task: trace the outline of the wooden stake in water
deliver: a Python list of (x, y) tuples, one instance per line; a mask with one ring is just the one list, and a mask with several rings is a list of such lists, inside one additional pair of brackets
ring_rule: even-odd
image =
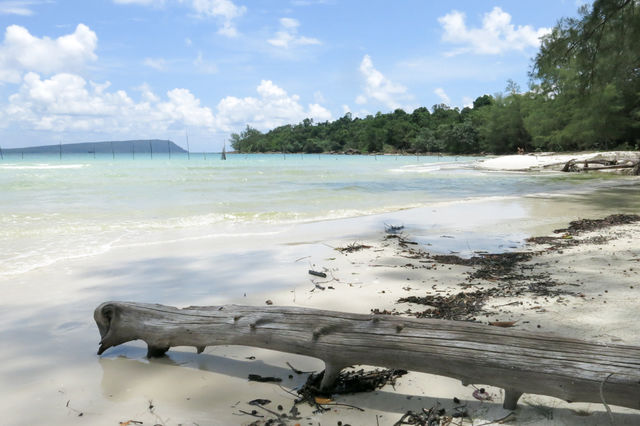
[(61, 161), (62, 158), (62, 138), (59, 143), (59, 157)]
[(1, 146), (0, 147), (0, 159), (4, 160), (3, 159), (3, 154)]
[(115, 155), (113, 146), (113, 142), (110, 142), (111, 149), (112, 153), (112, 159), (115, 159)]
[(185, 130), (186, 141), (187, 147), (188, 160), (190, 160), (190, 151), (188, 135), (187, 131)]
[(132, 159), (135, 159), (135, 145), (133, 141), (131, 142), (132, 154)]
[(152, 143), (153, 142), (149, 141), (150, 153), (150, 158), (153, 159), (153, 154)]
[(171, 141), (167, 140), (167, 144), (168, 150), (169, 159), (171, 159), (171, 149), (170, 142)]

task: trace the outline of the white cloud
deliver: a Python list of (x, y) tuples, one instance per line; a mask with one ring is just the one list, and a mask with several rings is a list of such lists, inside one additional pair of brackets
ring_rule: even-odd
[(257, 88), (258, 96), (241, 98), (230, 96), (224, 98), (218, 103), (215, 116), (212, 108), (202, 105), (200, 100), (186, 88), (176, 88), (168, 91), (164, 97), (157, 96), (146, 83), (135, 89), (140, 93), (139, 99), (135, 100), (123, 90), (109, 90), (110, 82), (100, 83), (88, 82), (80, 76), (68, 73), (56, 74), (46, 80), (36, 73), (31, 72), (26, 74), (18, 92), (10, 96), (8, 104), (0, 110), (0, 124), (4, 127), (11, 125), (25, 129), (42, 131), (71, 133), (78, 132), (136, 137), (142, 135), (158, 136), (167, 134), (170, 129), (199, 128), (209, 132), (225, 132), (236, 131), (248, 124), (264, 131), (288, 123), (297, 123), (308, 117), (320, 122), (332, 119), (331, 113), (318, 103), (309, 104), (306, 108), (302, 106), (297, 95), (288, 95), (286, 91), (268, 80), (263, 80)]
[(275, 37), (267, 40), (271, 45), (287, 49), (299, 46), (310, 45), (317, 45), (321, 44), (320, 40), (298, 35), (298, 28), (300, 25), (299, 21), (292, 18), (286, 18), (280, 18), (280, 24), (281, 28), (280, 31), (276, 32)]
[(189, 2), (199, 17), (210, 17), (220, 19), (222, 24), (218, 31), (219, 34), (229, 37), (236, 37), (238, 34), (234, 21), (246, 12), (246, 6), (237, 6), (230, 0), (179, 0), (182, 2)]
[(466, 107), (472, 108), (474, 100), (470, 97), (464, 96), (462, 99), (463, 108)]
[(375, 69), (372, 61), (370, 55), (365, 55), (359, 67), (360, 72), (365, 79), (365, 83), (364, 94), (361, 94), (356, 97), (356, 103), (362, 105), (368, 103), (370, 99), (380, 102), (388, 108), (392, 109), (396, 109), (403, 106), (407, 108), (406, 103), (411, 97), (407, 92), (407, 88), (402, 85), (394, 83), (387, 78), (379, 71)]
[(30, 6), (42, 3), (41, 2), (28, 0), (17, 0), (13, 1), (0, 1), (0, 15), (10, 15), (29, 16), (33, 15), (33, 11), (31, 10)]
[(331, 119), (331, 113), (325, 108), (318, 104), (310, 104), (306, 110), (299, 102), (299, 96), (295, 95), (289, 96), (286, 91), (269, 80), (262, 80), (257, 89), (259, 97), (251, 97), (239, 98), (231, 96), (226, 97), (217, 104), (218, 125), (221, 130), (230, 131), (243, 127), (246, 123), (261, 130), (265, 130), (289, 123), (296, 123), (306, 118), (313, 118), (317, 123)]
[(515, 27), (511, 22), (512, 16), (505, 12), (499, 7), (494, 7), (492, 11), (484, 14), (481, 28), (468, 28), (465, 21), (466, 17), (464, 13), (455, 10), (438, 19), (444, 30), (442, 37), (443, 41), (463, 46), (449, 53), (449, 55), (470, 52), (477, 54), (498, 54), (512, 50), (521, 51), (529, 47), (538, 47), (540, 43), (540, 38), (551, 31), (548, 27), (535, 29), (529, 25)]
[(144, 65), (157, 70), (162, 71), (166, 70), (166, 61), (162, 58), (145, 58), (143, 62)]
[(4, 108), (3, 117), (10, 123), (22, 127), (37, 130), (63, 132), (79, 131), (112, 134), (161, 134), (171, 127), (194, 126), (208, 128), (214, 128), (214, 116), (209, 108), (201, 106), (199, 100), (186, 89), (175, 89), (168, 91), (164, 100), (153, 94), (146, 85), (138, 89), (142, 92), (142, 99), (136, 103), (124, 90), (108, 91), (109, 83), (100, 84), (88, 82), (78, 75), (66, 73), (57, 74), (48, 79), (42, 79), (38, 74), (31, 72), (26, 74), (18, 92), (10, 96), (8, 105)]
[(0, 81), (16, 83), (20, 82), (22, 73), (26, 71), (33, 71), (48, 74), (59, 72), (76, 72), (85, 66), (88, 62), (96, 60), (97, 36), (90, 28), (83, 24), (79, 24), (73, 33), (54, 39), (47, 37), (39, 38), (31, 35), (26, 28), (16, 25), (7, 26), (4, 40), (0, 47)]
[(309, 104), (308, 109), (308, 116), (314, 119), (315, 122), (322, 122), (326, 121), (331, 120), (332, 114), (327, 109), (320, 105), (316, 103), (312, 104)]
[(446, 104), (447, 105), (451, 105), (451, 101), (449, 97), (446, 93), (443, 88), (436, 88), (434, 91), (435, 94), (441, 99), (442, 103)]
[[(239, 35), (234, 21), (246, 12), (246, 7), (237, 5), (231, 0), (173, 0), (179, 3), (188, 5), (195, 12), (195, 16), (199, 18), (214, 18), (220, 20), (220, 27), (217, 33), (229, 37), (235, 37)], [(112, 0), (116, 3), (123, 4), (134, 4), (157, 7), (163, 6), (170, 0)]]

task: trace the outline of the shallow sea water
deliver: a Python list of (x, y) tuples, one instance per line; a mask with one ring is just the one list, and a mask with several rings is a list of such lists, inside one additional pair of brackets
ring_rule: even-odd
[[(370, 215), (463, 200), (518, 196), (542, 193), (585, 192), (613, 183), (613, 179), (555, 173), (516, 173), (480, 171), (472, 167), (479, 157), (413, 156), (365, 156), (272, 154), (228, 155), (226, 162), (213, 154), (200, 154), (145, 157), (88, 155), (6, 156), (0, 161), (0, 187), (3, 193), (0, 208), (0, 275), (12, 275), (67, 259), (103, 253), (115, 247), (192, 237), (235, 235), (249, 237), (270, 232), (273, 226)], [(433, 236), (423, 235), (425, 244), (429, 244)], [(457, 246), (445, 248), (452, 252), (461, 249)]]

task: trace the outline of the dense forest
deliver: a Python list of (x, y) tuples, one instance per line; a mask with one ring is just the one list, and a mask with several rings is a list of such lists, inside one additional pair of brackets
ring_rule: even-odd
[(240, 133), (231, 135), (231, 145), (238, 152), (342, 152), (347, 151), (368, 153), (381, 152), (425, 153), (429, 152), (466, 153), (513, 153), (520, 148), (526, 151), (562, 151), (596, 149), (640, 149), (640, 0), (595, 0), (592, 6), (582, 6), (578, 18), (563, 18), (544, 39), (531, 67), (529, 89), (525, 93), (512, 81), (507, 81), (505, 93), (479, 96), (470, 107), (460, 109), (441, 104), (415, 109), (411, 114), (399, 109), (389, 113), (379, 113), (356, 119), (349, 113), (332, 122), (315, 123), (309, 118), (296, 125), (284, 125), (264, 133), (248, 126)]

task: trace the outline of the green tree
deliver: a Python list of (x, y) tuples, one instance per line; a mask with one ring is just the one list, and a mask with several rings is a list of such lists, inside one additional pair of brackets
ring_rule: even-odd
[[(628, 142), (638, 143), (640, 136), (640, 70), (638, 66), (640, 59), (640, 2), (633, 0), (595, 0), (591, 8), (585, 6), (580, 9), (580, 18), (563, 18), (549, 35), (544, 38), (540, 51), (536, 57), (531, 72), (534, 93), (546, 99), (541, 103), (551, 112), (557, 112), (558, 108), (550, 108), (547, 103), (564, 106), (562, 112), (568, 120), (555, 120), (556, 126), (529, 126), (533, 132), (544, 131), (533, 135), (535, 142), (547, 137), (552, 144), (575, 148), (609, 148)], [(553, 120), (547, 118), (546, 123), (550, 124)]]

